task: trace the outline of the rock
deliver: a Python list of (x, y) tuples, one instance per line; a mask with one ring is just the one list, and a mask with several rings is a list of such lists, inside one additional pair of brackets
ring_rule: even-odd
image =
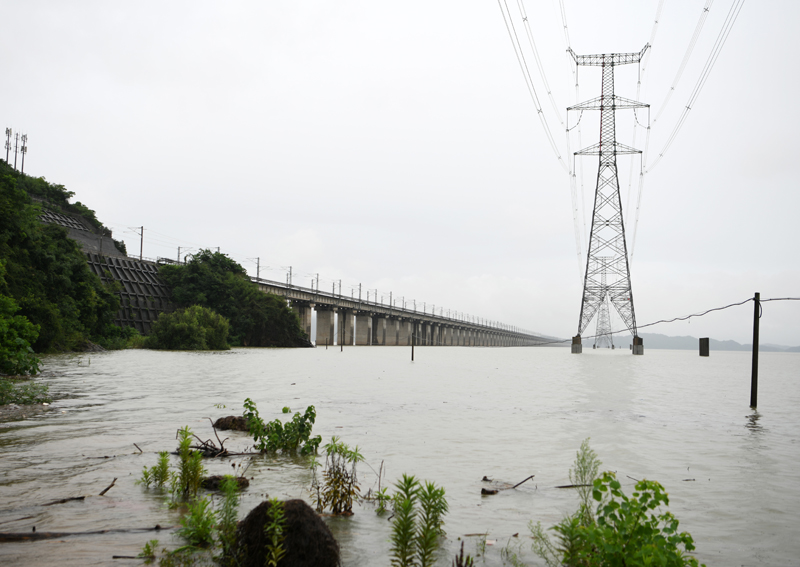
[(490, 489), (482, 488), (481, 490), (481, 494), (484, 495), (494, 495), (498, 493), (498, 490), (494, 489)]
[[(212, 475), (214, 476), (204, 477), (201, 481), (201, 486), (203, 489), (216, 491), (221, 489), (219, 488), (224, 477), (221, 475)], [(244, 477), (236, 477), (239, 490), (242, 490), (249, 487), (249, 480)]]
[[(340, 567), (339, 547), (329, 528), (316, 512), (304, 501), (295, 499), (281, 502), (284, 508), (285, 524), (285, 538), (283, 543), (286, 553), (278, 563), (278, 567)], [(265, 550), (267, 544), (264, 527), (268, 519), (268, 512), (271, 506), (271, 501), (264, 501), (251, 511), (239, 525), (237, 532), (237, 553), (238, 565), (245, 567), (262, 567), (266, 562)]]
[(243, 416), (227, 416), (218, 419), (214, 424), (214, 428), (221, 430), (231, 430), (248, 432), (247, 421)]

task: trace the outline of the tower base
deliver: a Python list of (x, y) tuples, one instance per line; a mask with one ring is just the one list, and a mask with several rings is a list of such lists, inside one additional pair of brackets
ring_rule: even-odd
[(582, 354), (582, 344), (580, 335), (576, 335), (576, 336), (572, 338), (571, 353), (574, 354)]
[(643, 339), (635, 335), (633, 338), (632, 350), (632, 354), (637, 355), (644, 355)]

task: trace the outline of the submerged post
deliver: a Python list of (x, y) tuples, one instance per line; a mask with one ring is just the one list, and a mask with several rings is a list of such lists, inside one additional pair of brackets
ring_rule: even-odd
[(760, 293), (756, 292), (754, 296), (754, 311), (753, 334), (752, 357), (751, 384), (750, 407), (754, 409), (757, 407), (758, 375), (758, 361), (759, 339), (760, 298)]
[(699, 338), (699, 355), (704, 357), (708, 357), (710, 349), (709, 346), (710, 342), (709, 338)]
[(414, 359), (414, 353), (415, 341), (416, 333), (415, 335), (415, 330), (416, 329), (412, 330), (412, 339), (411, 346), (412, 346), (411, 353), (411, 360), (413, 363)]

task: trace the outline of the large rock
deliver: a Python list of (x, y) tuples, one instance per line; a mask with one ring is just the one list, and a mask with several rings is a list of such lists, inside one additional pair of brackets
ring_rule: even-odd
[[(316, 512), (304, 501), (295, 499), (282, 502), (285, 520), (285, 539), (283, 543), (286, 553), (278, 563), (278, 567), (340, 567), (339, 546), (328, 527)], [(263, 567), (266, 561), (265, 550), (267, 543), (264, 529), (271, 505), (271, 501), (264, 501), (251, 511), (239, 525), (237, 532), (238, 564), (244, 567)]]
[(248, 432), (247, 420), (242, 416), (226, 416), (218, 419), (213, 425), (217, 430), (231, 430)]

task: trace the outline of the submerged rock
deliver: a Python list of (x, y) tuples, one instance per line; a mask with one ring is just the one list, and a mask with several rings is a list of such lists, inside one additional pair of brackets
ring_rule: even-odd
[[(302, 500), (295, 499), (281, 502), (284, 508), (285, 526), (285, 539), (282, 545), (287, 552), (278, 563), (278, 567), (340, 567), (339, 547), (329, 528), (316, 512)], [(267, 543), (265, 532), (265, 525), (269, 518), (268, 513), (272, 505), (270, 501), (264, 501), (251, 511), (239, 525), (237, 532), (237, 553), (238, 565), (245, 567), (262, 567), (266, 562), (265, 552)]]
[[(221, 475), (212, 475), (214, 476), (204, 477), (201, 481), (201, 488), (208, 490), (220, 490), (221, 483), (224, 477)], [(240, 491), (248, 487), (249, 487), (249, 480), (244, 477), (235, 477)]]
[(221, 430), (248, 431), (247, 420), (242, 416), (226, 416), (218, 419), (214, 424), (214, 428)]

